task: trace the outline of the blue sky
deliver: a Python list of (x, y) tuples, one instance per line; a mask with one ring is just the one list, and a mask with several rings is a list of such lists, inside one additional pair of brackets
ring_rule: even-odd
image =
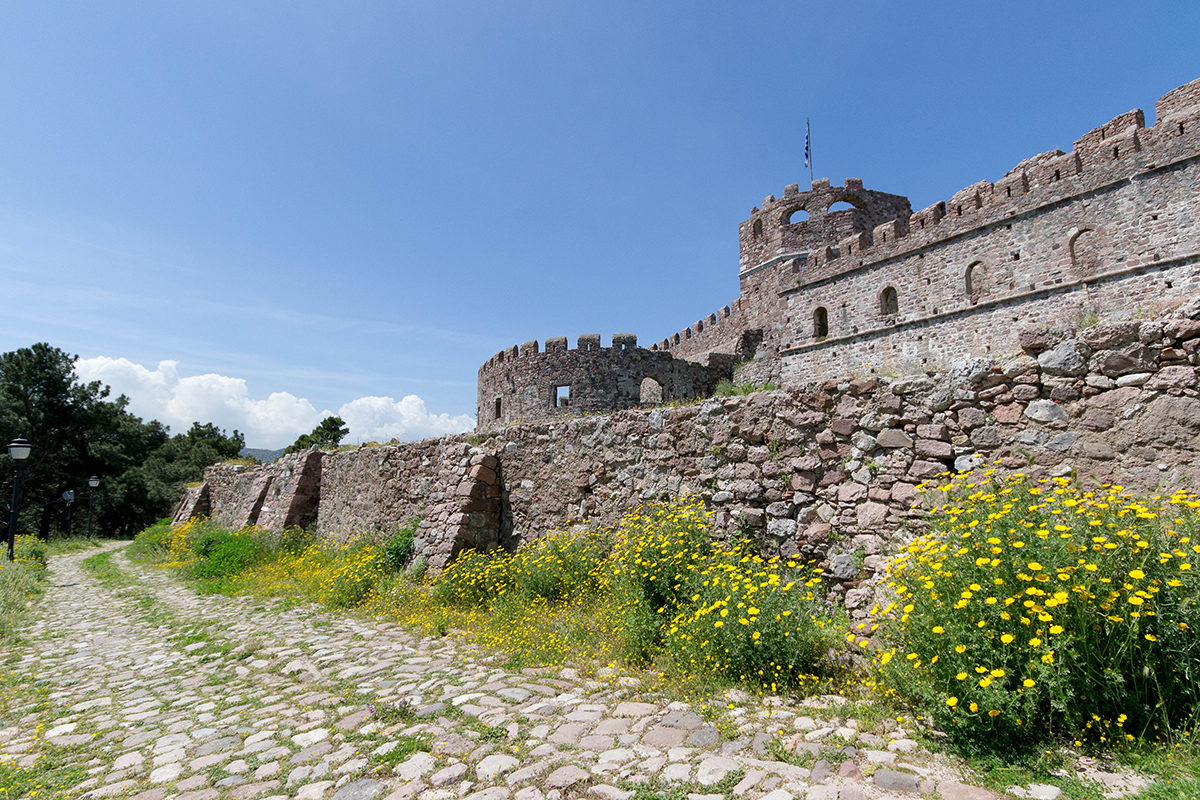
[(250, 446), (282, 447), (330, 411), (348, 417), (352, 439), (418, 438), (471, 426), (477, 366), (500, 349), (533, 338), (633, 331), (648, 345), (710, 313), (737, 295), (737, 224), (767, 195), (808, 178), (802, 162), (804, 120), (811, 117), (816, 177), (861, 177), (869, 188), (907, 195), (918, 209), (980, 179), (997, 179), (1024, 157), (1070, 144), (1084, 132), (1135, 106), (1147, 109), (1166, 91), (1200, 76), (1200, 3), (1129, 3), (477, 2), (0, 3), (0, 351), (46, 341), (81, 356), (80, 371), (130, 395), (136, 412), (184, 429), (196, 417), (245, 431)]

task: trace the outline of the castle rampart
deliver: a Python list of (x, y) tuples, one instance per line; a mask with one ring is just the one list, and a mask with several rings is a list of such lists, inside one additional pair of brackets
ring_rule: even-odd
[(956, 193), (946, 204), (948, 213), (922, 211), (923, 227), (910, 218), (907, 233), (897, 231), (885, 242), (876, 230), (874, 242), (809, 256), (795, 287), (785, 291), (784, 380), (800, 380), (804, 375), (878, 372), (913, 373), (942, 367), (965, 354), (985, 355), (1006, 344), (1011, 326), (1053, 320), (1081, 323), (1094, 319), (1119, 319), (1154, 313), (1163, 303), (1195, 293), (1200, 247), (1200, 108), (1184, 105), (1197, 94), (1191, 84), (1159, 101), (1159, 123), (1144, 129), (1140, 110), (1126, 113), (1080, 138), (1071, 154), (1049, 153), (1025, 160), (995, 184), (983, 182)]
[(541, 419), (558, 415), (600, 412), (708, 395), (718, 381), (731, 375), (733, 356), (714, 355), (699, 363), (676, 358), (671, 353), (638, 347), (634, 334), (613, 334), (611, 347), (601, 347), (601, 336), (592, 334), (578, 337), (576, 349), (568, 349), (566, 337), (547, 338), (544, 353), (536, 340), (502, 350), (480, 368), (478, 378), (477, 427)]
[[(790, 184), (779, 199), (771, 195), (740, 226), (739, 298), (728, 306), (733, 313), (704, 319), (656, 345), (680, 358), (703, 361), (712, 351), (755, 360), (743, 374), (753, 379), (780, 379), (787, 385), (822, 375), (886, 373), (909, 374), (936, 369), (965, 354), (985, 355), (1007, 345), (1012, 325), (1144, 315), (1195, 291), (1195, 260), (1200, 248), (1200, 80), (1163, 95), (1156, 105), (1156, 125), (1147, 129), (1140, 109), (1127, 112), (1079, 137), (1071, 152), (1051, 151), (1025, 159), (997, 181), (979, 181), (913, 213), (905, 197), (866, 190), (860, 180), (850, 178), (840, 188), (821, 178), (806, 192)], [(809, 217), (797, 223), (795, 215), (803, 210)]]
[[(1141, 491), (1200, 483), (1200, 299), (1199, 294), (1167, 316), (1074, 328), (1040, 326), (1020, 332), (1009, 326), (1011, 357), (968, 357), (937, 376), (808, 381), (789, 390), (716, 398), (674, 407), (637, 408), (583, 417), (557, 417), (424, 441), (326, 452), (306, 513), (326, 537), (371, 533), (382, 539), (411, 516), (421, 517), (416, 547), (437, 569), (465, 547), (516, 546), (574, 521), (609, 522), (640, 502), (695, 495), (713, 510), (716, 526), (750, 533), (769, 551), (824, 560), (833, 576), (849, 582), (877, 568), (890, 538), (910, 516), (919, 484), (944, 472), (983, 464), (1040, 475), (1077, 474), (1084, 482), (1118, 482)], [(282, 479), (279, 464), (249, 469), (210, 467), (204, 485), (186, 495), (196, 501), (207, 495), (213, 516), (231, 525), (253, 522), (278, 530), (286, 517), (259, 504), (264, 485)], [(314, 468), (311, 456), (292, 461), (294, 473)], [(847, 604), (863, 603), (850, 583)]]

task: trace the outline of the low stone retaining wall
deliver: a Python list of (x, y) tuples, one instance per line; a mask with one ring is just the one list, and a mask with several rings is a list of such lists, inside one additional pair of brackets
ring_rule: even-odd
[[(825, 382), (741, 397), (715, 398), (687, 406), (647, 408), (519, 425), (471, 435), (305, 456), (304, 465), (209, 469), (205, 486), (188, 492), (199, 502), (206, 489), (213, 516), (232, 525), (254, 522), (276, 528), (307, 515), (300, 509), (315, 504), (315, 524), (330, 537), (369, 531), (384, 536), (410, 516), (422, 517), (418, 546), (438, 569), (464, 547), (512, 546), (573, 522), (610, 522), (641, 502), (696, 494), (714, 509), (718, 528), (748, 531), (769, 551), (823, 558), (834, 575), (849, 582), (877, 568), (886, 543), (910, 517), (919, 483), (948, 470), (992, 463), (1001, 470), (1077, 476), (1084, 481), (1120, 483), (1147, 490), (1176, 485), (1200, 486), (1200, 401), (1196, 369), (1200, 344), (1199, 298), (1162, 320), (1101, 323), (1080, 330), (1044, 328), (1022, 332), (1011, 357), (960, 361), (946, 374), (893, 380), (877, 377)], [(272, 487), (317, 470), (317, 490), (291, 492), (290, 516), (277, 513)]]

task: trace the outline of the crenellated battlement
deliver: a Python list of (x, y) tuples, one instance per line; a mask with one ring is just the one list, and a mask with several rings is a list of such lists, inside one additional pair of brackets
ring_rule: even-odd
[[(957, 191), (948, 199), (906, 216), (811, 248), (797, 248), (797, 257), (804, 251), (804, 268), (798, 276), (797, 285), (804, 285), (987, 228), (1025, 214), (1103, 189), (1196, 157), (1200, 149), (1200, 79), (1166, 94), (1157, 103), (1158, 120), (1152, 128), (1145, 128), (1144, 113), (1139, 109), (1128, 111), (1079, 137), (1071, 152), (1052, 150), (1023, 160), (995, 182), (983, 180)], [(772, 210), (791, 205), (786, 197), (768, 204)], [(847, 180), (847, 185), (861, 186), (861, 182)], [(813, 186), (825, 186), (827, 181), (816, 181)]]
[[(638, 349), (636, 334), (621, 333), (611, 335), (611, 347), (602, 347), (600, 334), (582, 334), (577, 337), (575, 349), (568, 349), (567, 345), (568, 337), (553, 337), (546, 339), (545, 353), (574, 352), (589, 352), (607, 350), (625, 351)], [(538, 340), (530, 340), (518, 345), (514, 345), (497, 353), (479, 368), (480, 376), (490, 370), (518, 359), (542, 354)]]
[(832, 186), (827, 178), (812, 181), (810, 190), (802, 192), (797, 184), (788, 185), (780, 199), (770, 195), (763, 200), (761, 209), (756, 207), (749, 218), (739, 226), (740, 270), (743, 274), (769, 265), (781, 257), (790, 257), (832, 244), (855, 234), (864, 233), (890, 220), (908, 217), (911, 211), (908, 199), (901, 196), (865, 189), (860, 179), (848, 178), (842, 186)]
[(567, 337), (547, 338), (543, 351), (536, 339), (500, 351), (479, 368), (477, 414), (479, 427), (571, 414), (603, 412), (640, 405), (709, 394), (718, 380), (731, 376), (732, 358), (717, 355), (705, 358), (702, 363), (675, 358), (671, 353), (639, 347), (635, 334), (613, 334), (611, 347), (602, 347), (600, 334), (579, 335), (575, 348), (568, 348)]
[(1200, 83), (1199, 79), (1166, 93), (1156, 103), (1156, 123), (1147, 129), (1142, 110), (1130, 110), (1078, 137), (1069, 153), (1054, 149), (1022, 160), (1000, 178), (970, 183), (946, 198), (914, 212), (907, 197), (866, 188), (860, 179), (848, 178), (839, 186), (818, 178), (803, 192), (798, 184), (787, 185), (781, 196), (768, 195), (739, 226), (739, 295), (733, 302), (643, 349), (632, 335), (615, 335), (607, 348), (596, 334), (579, 336), (573, 350), (564, 336), (516, 345), (497, 353), (480, 368), (479, 426), (578, 411), (601, 411), (694, 394), (729, 372), (734, 361), (748, 362), (740, 374), (751, 380), (781, 380), (784, 384), (850, 372), (911, 374), (940, 369), (956, 358), (988, 354), (1003, 344), (1012, 325), (1139, 316), (1200, 292)]

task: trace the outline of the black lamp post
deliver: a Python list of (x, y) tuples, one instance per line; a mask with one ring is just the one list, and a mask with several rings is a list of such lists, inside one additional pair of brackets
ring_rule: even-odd
[(88, 538), (92, 540), (93, 501), (95, 488), (99, 487), (100, 479), (94, 475), (88, 479), (89, 493), (88, 526)]
[(8, 454), (13, 460), (15, 469), (13, 495), (8, 526), (7, 554), (10, 562), (15, 560), (14, 551), (16, 529), (19, 511), (19, 504), (21, 492), (22, 467), (24, 461), (30, 454), (31, 446), (23, 437), (19, 437), (8, 445)]

